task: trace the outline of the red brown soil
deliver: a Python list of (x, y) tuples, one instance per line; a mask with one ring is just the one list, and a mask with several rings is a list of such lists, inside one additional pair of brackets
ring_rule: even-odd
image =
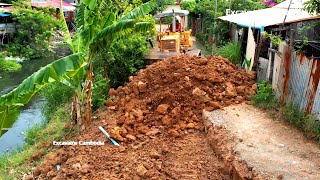
[[(202, 117), (202, 109), (213, 110), (227, 105), (240, 103), (255, 93), (254, 75), (248, 74), (244, 71), (239, 69), (224, 58), (218, 57), (199, 58), (184, 55), (167, 59), (150, 65), (144, 70), (139, 71), (135, 77), (130, 77), (130, 82), (124, 86), (116, 89), (110, 89), (109, 94), (111, 98), (106, 102), (108, 110), (101, 110), (97, 115), (98, 119), (80, 135), (75, 140), (100, 140), (105, 141), (105, 146), (65, 146), (55, 153), (48, 154), (40, 167), (35, 168), (34, 175), (41, 178), (72, 179), (171, 179), (230, 179), (232, 175), (230, 170), (226, 169), (223, 160), (219, 160), (207, 143)], [(113, 146), (99, 130), (97, 126), (103, 126), (114, 138), (123, 143), (120, 148)], [(61, 169), (58, 173), (54, 167), (55, 164), (61, 164)]]

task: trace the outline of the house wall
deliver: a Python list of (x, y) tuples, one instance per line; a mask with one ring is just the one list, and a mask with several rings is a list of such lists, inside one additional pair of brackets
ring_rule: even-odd
[(0, 23), (0, 34), (13, 33), (17, 32), (16, 31), (16, 28), (15, 23)]

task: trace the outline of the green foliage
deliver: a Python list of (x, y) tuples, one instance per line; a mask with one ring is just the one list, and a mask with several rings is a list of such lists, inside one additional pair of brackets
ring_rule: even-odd
[(66, 81), (82, 72), (83, 72), (83, 67), (87, 64), (80, 60), (78, 54), (74, 54), (58, 60), (42, 68), (38, 71), (33, 74), (26, 79), (16, 88), (7, 94), (0, 96), (0, 135), (4, 134), (3, 128), (10, 128), (20, 113), (20, 107), (28, 103), (32, 96), (44, 87), (56, 81)]
[(218, 19), (218, 17), (226, 15), (226, 10), (230, 9), (233, 11), (247, 11), (260, 9), (268, 7), (260, 1), (256, 0), (235, 0), (229, 1), (221, 0), (217, 0), (217, 6), (215, 1), (209, 0), (191, 0), (183, 2), (182, 7), (191, 12), (191, 17), (199, 17), (200, 14), (200, 21), (198, 22), (200, 30), (197, 33), (197, 37), (201, 37), (198, 39), (205, 45), (207, 49), (211, 49), (213, 43), (217, 46), (224, 45), (227, 41), (228, 37), (228, 33), (230, 29), (229, 23), (224, 22)]
[(230, 42), (226, 44), (226, 45), (219, 48), (214, 51), (215, 56), (216, 55), (219, 55), (230, 60), (230, 62), (234, 63), (235, 64), (240, 64), (241, 62), (241, 44), (237, 42)]
[(206, 15), (210, 16), (214, 16), (218, 17), (226, 14), (226, 9), (230, 8), (231, 10), (236, 11), (242, 10), (243, 11), (248, 11), (266, 8), (267, 6), (262, 3), (261, 1), (256, 0), (235, 0), (231, 1), (217, 0), (217, 11), (215, 11), (216, 7), (216, 3), (211, 0), (196, 0), (196, 7), (193, 13)]
[[(92, 80), (92, 63), (98, 53), (110, 49), (110, 45), (116, 40), (126, 37), (133, 32), (146, 32), (152, 28), (152, 23), (137, 21), (138, 18), (142, 17), (151, 11), (154, 5), (153, 2), (143, 4), (141, 7), (136, 8), (122, 16), (116, 18), (116, 12), (105, 12), (107, 6), (106, 2), (101, 0), (92, 1), (88, 0), (83, 0), (81, 4), (77, 8), (77, 15), (76, 19), (78, 30), (74, 40), (72, 40), (69, 32), (65, 31), (66, 36), (66, 40), (74, 54), (61, 59), (54, 62), (41, 69), (26, 79), (14, 90), (0, 97), (0, 136), (5, 132), (2, 128), (10, 128), (20, 113), (19, 107), (28, 103), (32, 96), (45, 86), (50, 85), (56, 81), (62, 82), (72, 87), (74, 91), (77, 95), (77, 99), (76, 103), (80, 104), (81, 116), (85, 118), (82, 122), (90, 121), (91, 116)], [(65, 21), (61, 29), (66, 30)], [(73, 117), (79, 117), (78, 114), (73, 114)], [(85, 72), (86, 64), (89, 71)]]
[(29, 145), (34, 145), (34, 144), (38, 142), (36, 141), (40, 138), (36, 136), (41, 133), (38, 132), (42, 132), (41, 131), (44, 127), (44, 125), (38, 124), (37, 124), (34, 126), (26, 132), (25, 139), (26, 144)]
[(266, 109), (276, 108), (279, 107), (280, 104), (275, 100), (274, 95), (272, 88), (272, 86), (268, 83), (264, 81), (263, 81), (259, 83), (257, 93), (251, 97), (251, 100), (255, 106)]
[(0, 70), (5, 71), (16, 71), (20, 69), (21, 69), (22, 66), (14, 60), (8, 60), (0, 59)]
[(304, 9), (311, 14), (315, 13), (318, 14), (320, 13), (320, 0), (308, 0), (310, 1), (306, 1), (304, 4)]
[(5, 56), (7, 55), (7, 52), (4, 52), (0, 53), (0, 71), (16, 71), (20, 70), (22, 66), (20, 66), (22, 65), (13, 60), (5, 60)]
[(279, 46), (282, 41), (283, 41), (281, 35), (278, 35), (270, 34), (266, 32), (264, 32), (263, 35), (264, 37), (270, 39), (270, 40), (274, 45)]
[(97, 73), (95, 77), (95, 82), (93, 86), (93, 94), (92, 99), (93, 111), (95, 111), (100, 107), (105, 105), (105, 101), (106, 101), (109, 89), (109, 80), (102, 76), (102, 73)]
[(8, 4), (13, 3), (19, 1), (17, 0), (1, 0), (2, 3), (10, 3)]
[(73, 93), (74, 93), (72, 88), (66, 85), (59, 82), (55, 82), (50, 85), (45, 87), (41, 90), (41, 94), (45, 97), (46, 101), (45, 105), (42, 108), (42, 114), (45, 115), (46, 119), (49, 120), (53, 117), (52, 116), (57, 110), (62, 105), (72, 102)]
[(313, 115), (309, 114), (307, 114), (303, 111), (296, 105), (293, 103), (287, 103), (282, 109), (282, 117), (286, 119), (289, 123), (303, 130), (307, 136), (308, 137), (316, 139), (320, 142), (320, 123)]
[(19, 179), (23, 176), (25, 172), (31, 172), (33, 167), (39, 163), (34, 161), (30, 165), (30, 158), (36, 153), (43, 153), (45, 154), (51, 151), (50, 146), (49, 149), (41, 146), (44, 143), (52, 142), (53, 140), (60, 141), (67, 134), (73, 136), (76, 132), (75, 128), (70, 130), (65, 128), (65, 123), (71, 122), (70, 115), (69, 106), (60, 106), (54, 114), (50, 120), (46, 125), (37, 125), (30, 129), (26, 134), (26, 140), (27, 144), (18, 151), (8, 154), (10, 155), (0, 156), (0, 179)]
[(129, 76), (133, 75), (136, 71), (145, 67), (144, 56), (148, 51), (148, 45), (145, 38), (141, 36), (134, 36), (127, 39), (118, 41), (118, 42), (113, 44), (110, 51), (109, 56), (106, 60), (107, 60), (108, 71), (108, 75), (110, 82), (111, 87), (117, 87), (127, 82)]
[[(313, 41), (314, 39), (312, 38), (320, 38), (320, 32), (315, 30), (316, 26), (320, 26), (320, 21), (316, 20), (312, 21), (307, 21), (303, 23), (303, 26), (298, 27), (297, 36), (303, 41), (299, 42), (295, 42), (294, 45), (296, 51), (301, 52), (302, 52), (308, 56), (311, 56), (313, 52), (307, 47), (310, 46), (309, 41)], [(315, 33), (315, 37), (309, 35), (312, 34)]]
[(283, 109), (283, 116), (292, 124), (298, 127), (301, 127), (303, 125), (303, 121), (305, 116), (304, 112), (301, 111), (298, 106), (292, 103), (288, 103)]
[(23, 57), (28, 59), (32, 59), (40, 57), (47, 53), (50, 49), (49, 47), (51, 43), (52, 38), (58, 25), (57, 20), (51, 16), (50, 9), (45, 8), (41, 9), (31, 9), (31, 6), (28, 6), (22, 3), (15, 3), (14, 6), (13, 17), (18, 23), (17, 29), (17, 33), (15, 37), (13, 42), (9, 43), (6, 48), (10, 55)]
[(196, 5), (196, 0), (184, 0), (181, 5), (181, 9), (186, 10), (187, 10), (192, 13), (193, 12), (195, 12), (197, 4)]
[(249, 72), (251, 64), (252, 59), (251, 58), (249, 59), (246, 58), (244, 59), (246, 72)]
[(251, 101), (254, 106), (265, 109), (266, 110), (271, 110), (271, 112), (275, 110), (279, 110), (280, 114), (280, 116), (291, 124), (295, 126), (304, 131), (305, 135), (310, 138), (317, 139), (320, 143), (320, 121), (315, 118), (312, 114), (307, 114), (303, 111), (296, 105), (293, 103), (289, 103), (285, 105), (282, 105), (275, 99), (273, 91), (271, 85), (265, 82), (264, 82), (259, 83), (259, 84), (257, 93), (251, 97)]

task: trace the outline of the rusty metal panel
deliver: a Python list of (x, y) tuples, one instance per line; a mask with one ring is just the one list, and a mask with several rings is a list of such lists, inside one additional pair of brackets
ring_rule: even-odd
[(305, 98), (308, 98), (308, 102), (306, 107), (306, 111), (309, 113), (313, 112), (313, 106), (315, 101), (317, 90), (319, 85), (320, 77), (320, 61), (318, 58), (314, 58), (312, 64), (311, 72), (310, 73), (310, 77), (308, 83), (309, 92), (309, 96)]
[(316, 115), (317, 119), (320, 119), (320, 83), (319, 83), (317, 88), (317, 92), (316, 93), (315, 98), (312, 109), (312, 113)]
[(320, 120), (320, 60), (317, 58), (310, 58), (306, 57), (303, 53), (291, 52), (287, 44), (281, 43), (279, 47), (279, 51), (281, 55), (281, 59), (278, 59), (280, 62), (275, 61), (274, 68), (278, 74), (273, 74), (273, 83), (272, 85), (275, 91), (276, 98), (280, 100), (285, 103), (293, 102), (299, 106), (301, 110), (315, 114)]
[(298, 105), (299, 105), (300, 109), (304, 111), (306, 108), (308, 102), (307, 100), (310, 92), (308, 88), (308, 81), (310, 74), (312, 66), (312, 60), (306, 58), (303, 54), (299, 54), (293, 53), (291, 58), (290, 75), (289, 85), (287, 98), (285, 99), (289, 102), (293, 102)]

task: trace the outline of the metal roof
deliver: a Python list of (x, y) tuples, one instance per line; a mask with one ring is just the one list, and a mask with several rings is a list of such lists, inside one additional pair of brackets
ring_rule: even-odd
[(12, 6), (12, 4), (5, 3), (1, 3), (0, 1), (0, 6)]
[[(60, 0), (45, 0), (47, 1), (31, 2), (29, 3), (33, 6), (42, 7), (46, 7), (50, 6), (56, 8), (60, 8)], [(73, 11), (77, 8), (76, 7), (66, 2), (62, 1), (62, 5), (63, 11)]]
[(320, 16), (311, 15), (307, 12), (303, 10), (303, 1), (298, 0), (294, 0), (290, 7), (288, 12), (288, 7), (291, 1), (289, 0), (275, 6), (271, 8), (264, 9), (252, 11), (248, 11), (248, 12), (219, 17), (220, 19), (231, 22), (235, 23), (240, 26), (256, 28), (261, 29), (263, 32), (264, 27), (286, 23), (290, 23), (297, 22), (305, 20), (316, 19), (320, 18)]
[(185, 10), (168, 10), (170, 11), (165, 11), (154, 16), (154, 18), (160, 18), (169, 16), (173, 16), (173, 12), (176, 16), (187, 16), (189, 13), (189, 11)]

